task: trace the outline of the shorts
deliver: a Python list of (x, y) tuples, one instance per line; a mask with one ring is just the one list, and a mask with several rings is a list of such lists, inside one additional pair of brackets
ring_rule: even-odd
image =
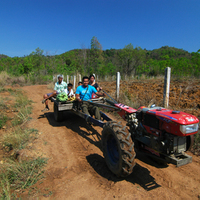
[[(47, 95), (48, 97), (53, 94), (53, 92), (51, 93), (47, 93)], [(56, 94), (59, 94), (59, 92), (56, 92)]]

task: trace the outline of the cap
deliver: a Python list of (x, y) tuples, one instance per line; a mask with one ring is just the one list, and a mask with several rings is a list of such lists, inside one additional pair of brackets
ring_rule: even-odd
[(63, 75), (59, 74), (58, 77), (59, 79), (59, 77), (63, 78)]

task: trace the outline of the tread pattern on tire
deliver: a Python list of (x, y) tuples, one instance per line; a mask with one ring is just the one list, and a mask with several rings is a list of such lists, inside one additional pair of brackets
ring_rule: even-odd
[[(117, 137), (120, 143), (120, 147), (122, 154), (122, 168), (120, 173), (115, 175), (125, 177), (131, 174), (136, 163), (135, 162), (136, 152), (135, 154), (134, 147), (134, 143), (132, 140), (131, 135), (126, 126), (124, 127), (118, 123), (117, 123), (114, 121), (108, 121), (110, 122), (106, 123), (102, 132), (102, 140), (108, 129), (112, 129)], [(106, 156), (105, 146), (103, 146), (103, 150), (104, 156), (105, 158)]]

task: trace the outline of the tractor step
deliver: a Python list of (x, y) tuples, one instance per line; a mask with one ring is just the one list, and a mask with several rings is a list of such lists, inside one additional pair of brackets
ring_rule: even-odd
[(169, 162), (176, 165), (178, 167), (184, 165), (185, 165), (192, 162), (192, 157), (184, 153), (183, 153), (179, 155), (174, 156), (176, 155), (174, 155), (166, 156), (165, 158), (167, 162)]

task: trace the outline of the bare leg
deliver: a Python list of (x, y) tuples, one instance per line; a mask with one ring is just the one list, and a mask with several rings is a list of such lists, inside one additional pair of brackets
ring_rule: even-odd
[(43, 97), (45, 99), (47, 99), (45, 102), (46, 107), (48, 107), (48, 97), (46, 93)]
[(49, 96), (46, 94), (45, 93), (43, 97), (46, 101), (45, 102), (46, 107), (48, 107), (48, 99), (56, 95), (56, 91), (55, 91), (50, 95)]

